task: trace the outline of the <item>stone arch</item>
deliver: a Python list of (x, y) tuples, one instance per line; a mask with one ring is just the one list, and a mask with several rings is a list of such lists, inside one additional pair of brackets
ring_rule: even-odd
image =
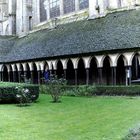
[(92, 57), (91, 61), (90, 59), (90, 63), (89, 66), (90, 64), (89, 73), (89, 83), (92, 84), (97, 84), (98, 82), (98, 67), (97, 69), (98, 64), (96, 63), (98, 63), (96, 58), (94, 57)]
[(3, 65), (2, 68), (2, 81), (6, 82), (9, 81), (8, 70), (7, 66), (5, 65)]
[(86, 72), (84, 60), (81, 58), (80, 58), (78, 62), (77, 76), (78, 84), (86, 84)]
[(68, 81), (68, 84), (74, 84), (75, 82), (75, 72), (73, 63), (71, 59), (70, 58), (67, 62), (66, 76), (66, 80)]
[(131, 68), (132, 72), (131, 70), (131, 76), (132, 80), (134, 80), (138, 79), (140, 75), (139, 66), (139, 54), (138, 53), (134, 53), (133, 57), (132, 55), (132, 59), (131, 62), (132, 60), (131, 65), (132, 63)]
[(60, 78), (64, 77), (64, 71), (62, 62), (59, 60), (57, 62), (56, 69), (57, 67), (56, 72), (56, 74), (58, 78)]
[(126, 76), (126, 72), (125, 63), (125, 59), (123, 55), (120, 55), (118, 59), (117, 60), (116, 74), (116, 82), (118, 85), (123, 84), (125, 84)]
[(103, 71), (101, 72), (103, 72), (102, 76), (103, 74), (103, 79), (102, 79), (104, 84), (108, 85), (111, 84), (112, 80), (111, 82), (112, 78), (111, 67), (111, 60), (109, 56), (107, 56), (104, 58), (103, 65)]
[[(122, 58), (124, 62), (124, 66), (127, 66), (128, 65), (127, 58), (126, 59), (125, 55), (121, 54), (118, 54), (117, 58), (116, 56), (115, 64), (118, 64), (117, 63), (119, 58), (122, 57)], [(118, 65), (116, 65), (116, 66), (117, 66)]]
[(32, 71), (33, 77), (32, 76), (33, 79), (32, 80), (33, 84), (38, 84), (38, 69), (36, 63), (32, 63), (32, 69), (33, 67)]

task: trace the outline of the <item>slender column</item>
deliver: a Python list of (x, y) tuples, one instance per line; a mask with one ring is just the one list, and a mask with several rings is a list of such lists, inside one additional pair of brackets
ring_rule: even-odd
[(79, 84), (78, 83), (77, 74), (77, 69), (75, 69), (75, 85)]
[(10, 75), (10, 71), (8, 71), (8, 79), (9, 83), (11, 80)]
[(2, 72), (0, 70), (0, 81), (2, 81)]
[(112, 85), (116, 85), (116, 67), (112, 67)]
[(63, 0), (60, 0), (60, 15), (62, 16), (64, 13), (64, 7)]
[(86, 72), (86, 85), (89, 85), (89, 69), (87, 67)]
[(64, 69), (64, 78), (66, 79), (67, 78), (66, 75), (66, 69)]
[(79, 11), (79, 0), (75, 0), (75, 10), (76, 12)]
[(24, 71), (24, 74), (22, 80), (23, 78), (23, 82), (26, 82), (27, 80), (27, 71)]
[(16, 71), (13, 71), (13, 82), (16, 82)]
[(102, 74), (102, 68), (98, 68), (98, 72), (99, 80), (99, 84), (102, 84), (102, 77), (103, 79)]
[(50, 18), (50, 7), (49, 2), (50, 1), (46, 0), (44, 3), (45, 8), (47, 17), (47, 20), (51, 19)]
[(31, 72), (31, 82), (33, 85), (34, 81), (34, 74), (32, 70)]
[(39, 69), (38, 71), (38, 84), (41, 84), (41, 78), (40, 74), (41, 74)]
[(21, 80), (21, 71), (18, 71), (18, 81), (20, 84)]
[(138, 72), (139, 68), (137, 67), (139, 67), (137, 57), (135, 57), (135, 62), (136, 74), (136, 79), (138, 79)]

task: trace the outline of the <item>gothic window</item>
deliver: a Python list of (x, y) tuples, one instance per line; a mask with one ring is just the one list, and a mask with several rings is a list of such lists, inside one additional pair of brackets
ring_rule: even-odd
[(46, 11), (44, 5), (44, 1), (46, 0), (40, 0), (40, 22), (42, 22), (46, 20), (47, 18)]
[(55, 17), (60, 16), (60, 0), (50, 0), (50, 18), (54, 18)]
[(89, 0), (79, 0), (79, 9), (81, 10), (89, 7)]
[(69, 12), (74, 12), (75, 10), (75, 0), (64, 0), (64, 14), (71, 13)]

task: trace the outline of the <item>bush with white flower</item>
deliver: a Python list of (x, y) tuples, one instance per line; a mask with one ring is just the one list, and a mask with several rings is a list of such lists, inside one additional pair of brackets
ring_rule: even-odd
[(16, 93), (16, 98), (19, 103), (20, 106), (25, 106), (29, 105), (32, 101), (32, 97), (30, 93), (29, 89), (25, 88), (18, 86), (20, 87), (16, 87), (17, 95)]

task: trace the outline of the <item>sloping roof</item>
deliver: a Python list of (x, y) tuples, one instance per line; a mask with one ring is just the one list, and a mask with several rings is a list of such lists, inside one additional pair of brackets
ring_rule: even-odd
[(106, 17), (94, 20), (87, 20), (79, 21), (63, 25), (59, 25), (57, 28), (49, 30), (49, 29), (44, 30), (33, 33), (23, 38), (16, 40), (16, 42), (13, 47), (9, 52), (4, 60), (6, 62), (34, 59), (61, 56), (77, 54), (81, 54), (92, 53), (108, 50), (114, 50), (132, 48), (139, 48), (140, 46), (140, 10), (130, 10), (132, 11), (127, 11), (109, 14)]

